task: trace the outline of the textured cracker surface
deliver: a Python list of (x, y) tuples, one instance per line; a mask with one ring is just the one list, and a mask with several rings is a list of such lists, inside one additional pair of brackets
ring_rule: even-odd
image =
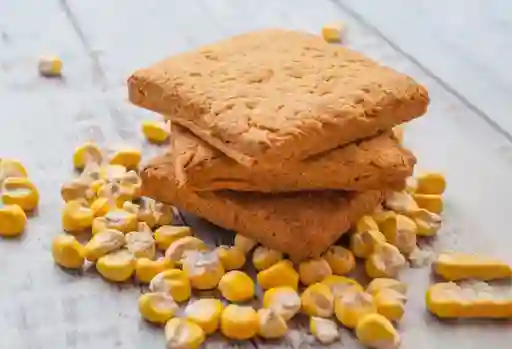
[(208, 192), (195, 192), (186, 186), (179, 186), (174, 175), (175, 167), (171, 156), (163, 156), (153, 160), (143, 171), (143, 195), (151, 196), (157, 200), (173, 205), (180, 209), (197, 215), (221, 227), (232, 230), (252, 238), (264, 245), (289, 254), (292, 259), (297, 260), (320, 255), (344, 233), (348, 230), (353, 223), (363, 215), (372, 212), (380, 202), (382, 195), (381, 191), (352, 192), (328, 191), (276, 194), (242, 193), (230, 191)]
[(259, 166), (245, 167), (209, 145), (181, 126), (174, 124), (172, 128), (171, 153), (174, 158), (177, 179), (196, 191), (227, 189), (242, 191), (277, 192), (322, 189), (364, 190), (388, 188), (401, 189), (407, 177), (411, 176), (416, 159), (411, 152), (401, 147), (391, 133), (386, 133), (370, 139), (350, 144), (304, 160), (284, 163), (280, 166)]
[(425, 113), (429, 99), (426, 89), (407, 76), (380, 65), (360, 54), (340, 46), (327, 44), (320, 37), (296, 31), (267, 29), (233, 37), (162, 61), (148, 68), (137, 70), (128, 80), (130, 100), (135, 104), (169, 116), (173, 121), (185, 126), (201, 138), (237, 161), (245, 165), (269, 161), (274, 163), (286, 160), (301, 159), (368, 136), (419, 116)]

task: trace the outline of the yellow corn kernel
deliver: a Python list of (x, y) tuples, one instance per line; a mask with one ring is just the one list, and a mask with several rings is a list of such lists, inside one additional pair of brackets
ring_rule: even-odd
[(382, 290), (387, 289), (391, 289), (404, 295), (406, 294), (407, 290), (407, 285), (395, 279), (389, 278), (374, 278), (368, 285), (366, 289), (367, 293), (374, 295)]
[(125, 202), (135, 200), (135, 193), (129, 188), (121, 186), (118, 182), (108, 182), (102, 186), (98, 191), (97, 196), (101, 198), (106, 198), (113, 203), (115, 207), (121, 208), (124, 206)]
[(19, 177), (23, 178), (27, 177), (27, 172), (25, 168), (22, 163), (17, 160), (7, 159), (0, 159), (0, 186), (5, 179)]
[(374, 302), (378, 313), (382, 315), (391, 321), (399, 321), (403, 317), (405, 310), (405, 304), (408, 298), (403, 294), (392, 289), (383, 289), (374, 294)]
[(403, 144), (404, 138), (404, 131), (403, 127), (400, 126), (396, 126), (392, 128), (392, 131), (394, 136), (398, 142), (399, 144)]
[(135, 274), (137, 279), (140, 283), (149, 284), (154, 277), (158, 274), (164, 271), (173, 267), (172, 263), (164, 258), (160, 258), (156, 260), (151, 260), (147, 258), (140, 258), (136, 260)]
[(172, 243), (179, 239), (183, 238), (183, 237), (192, 235), (192, 232), (189, 226), (174, 226), (164, 225), (155, 230), (154, 238), (158, 249), (163, 250), (167, 250)]
[(199, 325), (206, 334), (211, 334), (215, 332), (219, 327), (220, 319), (223, 307), (221, 301), (217, 299), (208, 298), (204, 298), (193, 301), (186, 306), (184, 310), (185, 318)]
[(40, 74), (45, 77), (60, 77), (62, 74), (62, 62), (60, 58), (56, 56), (40, 56), (38, 63), (38, 70)]
[(255, 336), (259, 329), (259, 319), (255, 310), (249, 306), (241, 306), (230, 304), (223, 311), (221, 315), (221, 325), (220, 325), (222, 334), (228, 338), (238, 340), (246, 340)]
[(156, 251), (155, 242), (151, 233), (151, 231), (140, 231), (140, 227), (138, 231), (134, 231), (126, 234), (126, 248), (134, 254), (135, 258), (147, 258), (152, 259), (156, 256)]
[(368, 230), (370, 231), (357, 232), (350, 235), (350, 248), (353, 253), (356, 257), (363, 258), (368, 258), (374, 251), (376, 245), (381, 244), (386, 242), (385, 236), (378, 230)]
[(203, 251), (207, 249), (206, 244), (201, 240), (195, 237), (191, 236), (185, 236), (176, 240), (170, 244), (165, 253), (165, 257), (174, 263), (178, 265), (182, 264), (182, 259), (184, 258), (186, 253), (197, 251)]
[(410, 254), (416, 247), (416, 241), (417, 243), (416, 235), (418, 228), (415, 222), (407, 216), (390, 212), (384, 220), (379, 225), (380, 230), (386, 238), (389, 243), (397, 247), (401, 253)]
[(344, 25), (341, 23), (331, 23), (333, 24), (329, 24), (322, 27), (322, 36), (326, 42), (331, 43), (340, 43), (342, 40), (342, 36), (344, 29)]
[(171, 349), (195, 349), (201, 346), (205, 339), (205, 334), (199, 325), (189, 320), (180, 318), (172, 318), (165, 324), (165, 332), (166, 348)]
[(396, 349), (400, 344), (401, 339), (398, 333), (390, 321), (383, 316), (378, 314), (369, 314), (361, 319), (357, 325), (355, 332), (358, 339), (362, 344), (370, 348), (381, 349)]
[(439, 214), (442, 213), (444, 206), (443, 199), (441, 195), (427, 194), (417, 194), (415, 193), (411, 195), (416, 202), (419, 208), (422, 208), (433, 213)]
[(309, 325), (310, 331), (313, 335), (320, 343), (325, 344), (330, 344), (338, 340), (340, 336), (338, 329), (338, 325), (332, 320), (314, 316), (310, 318)]
[(123, 209), (129, 212), (136, 214), (139, 221), (146, 223), (149, 227), (153, 229), (157, 224), (157, 213), (154, 208), (155, 206), (155, 201), (149, 198), (140, 198), (139, 205), (129, 201), (125, 201), (123, 204)]
[(371, 216), (366, 215), (366, 216), (361, 217), (356, 224), (355, 231), (355, 232), (360, 233), (375, 230), (379, 230), (378, 224), (377, 223), (373, 217)]
[(68, 235), (60, 235), (53, 239), (52, 244), (52, 255), (55, 263), (65, 268), (74, 269), (80, 269), (83, 265), (85, 261), (83, 247), (77, 240), (74, 236)]
[(449, 253), (444, 253), (440, 254), (434, 263), (433, 268), (436, 274), (449, 281), (454, 281), (468, 279), (482, 280), (484, 281), (508, 278), (512, 277), (512, 269), (510, 265), (503, 261), (490, 257), (466, 253), (453, 252)]
[(128, 169), (124, 166), (120, 165), (114, 165), (110, 164), (110, 165), (102, 165), (99, 171), (99, 178), (108, 182), (111, 181), (120, 181), (122, 177), (126, 174), (127, 170)]
[(163, 324), (173, 317), (177, 310), (178, 310), (178, 306), (170, 295), (162, 292), (152, 292), (150, 293), (146, 293), (140, 296), (138, 301), (138, 305), (139, 311), (143, 318), (148, 321), (154, 323), (159, 324)]
[(169, 126), (164, 122), (144, 121), (142, 124), (142, 131), (146, 139), (151, 143), (159, 144), (164, 143), (168, 139), (170, 134), (169, 130)]
[(251, 239), (240, 234), (236, 234), (234, 240), (234, 246), (240, 249), (246, 253), (246, 254), (250, 252), (257, 244), (257, 242)]
[(124, 148), (126, 149), (121, 149), (116, 152), (111, 158), (109, 163), (112, 165), (119, 165), (123, 166), (128, 169), (137, 169), (141, 160), (141, 154), (140, 150), (132, 148)]
[(224, 269), (220, 261), (216, 252), (208, 251), (194, 251), (192, 252), (187, 252), (182, 262), (182, 270), (186, 273), (193, 288), (200, 290), (207, 290), (214, 289), (218, 285), (225, 273)]
[(442, 220), (440, 216), (425, 209), (418, 209), (407, 214), (412, 219), (413, 219), (417, 226), (417, 236), (432, 236), (436, 235), (440, 228), (442, 224)]
[(269, 289), (274, 287), (285, 286), (289, 286), (297, 291), (299, 279), (299, 275), (293, 267), (293, 264), (287, 260), (283, 260), (266, 269), (261, 271), (257, 274), (257, 280), (259, 284), (264, 290)]
[(323, 258), (317, 258), (304, 261), (299, 264), (299, 275), (301, 283), (307, 286), (322, 281), (326, 276), (332, 275), (332, 271), (330, 266), (328, 262)]
[(243, 251), (233, 246), (223, 246), (225, 245), (217, 247), (216, 251), (223, 266), (226, 271), (241, 269), (244, 265), (246, 261), (245, 255)]
[(90, 182), (86, 181), (79, 177), (67, 183), (64, 183), (61, 187), (61, 195), (62, 199), (66, 202), (79, 199), (84, 199), (88, 201), (92, 199), (95, 195), (94, 191), (90, 187)]
[(296, 290), (290, 287), (284, 286), (282, 287), (277, 287), (268, 289), (264, 294), (263, 301), (263, 307), (268, 309), (272, 309), (275, 313), (282, 317), (287, 321), (289, 320), (298, 313), (301, 307), (301, 300)]
[(384, 207), (397, 213), (406, 214), (409, 212), (416, 210), (420, 208), (415, 200), (411, 195), (411, 194), (404, 190), (400, 192), (395, 192), (389, 193), (385, 199), (384, 203)]
[(96, 267), (97, 271), (106, 279), (110, 281), (117, 282), (123, 282), (128, 280), (134, 274), (136, 261), (134, 256), (129, 250), (121, 249), (108, 254), (101, 257), (97, 260)]
[(283, 337), (287, 333), (288, 327), (285, 319), (271, 309), (264, 308), (257, 311), (259, 323), (258, 335), (266, 339), (275, 339)]
[(109, 212), (105, 216), (93, 218), (92, 226), (92, 233), (93, 235), (105, 230), (109, 229), (113, 229), (118, 230), (125, 233), (136, 230), (138, 222), (136, 216), (132, 213), (128, 212), (124, 210), (117, 209)]
[(95, 200), (94, 200), (91, 205), (90, 207), (95, 218), (96, 217), (100, 217), (105, 216), (108, 212), (116, 209), (115, 204), (114, 204), (107, 198), (99, 198)]
[(116, 230), (110, 229), (101, 232), (93, 236), (91, 240), (84, 246), (84, 255), (86, 259), (93, 262), (105, 255), (116, 250), (121, 248), (125, 243), (125, 237), (123, 233)]
[(374, 253), (365, 261), (365, 270), (369, 277), (374, 278), (384, 278), (382, 277), (392, 278), (396, 277), (399, 271), (406, 265), (406, 261), (404, 257), (396, 247), (388, 243), (386, 243), (377, 246)]
[(360, 292), (353, 290), (355, 291), (348, 292), (341, 297), (336, 297), (334, 304), (334, 309), (336, 317), (340, 322), (341, 324), (350, 329), (352, 329), (356, 327), (360, 320), (369, 314), (372, 314), (377, 312), (372, 296), (365, 292)]
[(179, 302), (183, 302), (189, 299), (191, 295), (191, 286), (186, 274), (182, 271), (178, 269), (168, 269), (156, 275), (151, 281), (149, 285), (149, 289), (153, 292), (164, 292), (170, 294), (175, 301)]
[(62, 212), (62, 225), (64, 230), (69, 233), (78, 233), (90, 228), (92, 226), (94, 217), (92, 211), (85, 200), (73, 200), (66, 203)]
[(172, 224), (174, 216), (173, 208), (170, 206), (162, 203), (156, 202), (155, 203), (153, 209), (155, 213), (155, 215), (157, 219), (157, 225), (161, 226), (165, 225), (169, 225)]
[(331, 291), (335, 297), (340, 297), (347, 293), (353, 290), (363, 292), (363, 288), (356, 280), (342, 276), (332, 275), (325, 278), (321, 283), (329, 287)]
[(323, 257), (327, 262), (332, 270), (333, 274), (338, 275), (344, 275), (352, 271), (355, 267), (355, 259), (353, 253), (349, 250), (341, 246), (337, 246), (333, 245), (326, 251)]
[(316, 283), (307, 287), (304, 291), (301, 296), (302, 311), (309, 316), (328, 317), (332, 316), (333, 312), (334, 300), (334, 296), (328, 286), (324, 284), (320, 283)]
[(22, 208), (17, 205), (4, 205), (0, 203), (0, 236), (7, 237), (15, 237), (20, 235), (24, 232), (27, 222), (27, 217), (25, 213)]
[(420, 194), (442, 195), (446, 188), (446, 180), (443, 174), (439, 173), (431, 172), (427, 172), (419, 175), (415, 177), (416, 184), (415, 193)]
[(231, 302), (242, 302), (250, 300), (254, 297), (254, 292), (255, 286), (253, 281), (246, 273), (237, 270), (233, 270), (226, 273), (221, 279), (218, 285), (218, 288), (224, 298)]
[(4, 180), (2, 187), (2, 200), (5, 205), (17, 205), (25, 211), (32, 211), (38, 205), (39, 199), (39, 194), (37, 189), (33, 183), (28, 178), (18, 177), (12, 177)]
[(101, 150), (98, 145), (88, 142), (76, 148), (73, 155), (73, 163), (75, 168), (81, 170), (85, 168), (88, 163), (92, 163), (99, 164), (103, 161), (103, 155)]
[(107, 183), (106, 180), (102, 179), (98, 179), (91, 182), (90, 183), (90, 189), (91, 189), (93, 193), (93, 197), (98, 195), (98, 194), (100, 191), (105, 185)]
[(262, 270), (266, 269), (270, 267), (278, 262), (283, 259), (283, 255), (281, 252), (262, 246), (258, 246), (253, 253), (252, 260), (254, 267), (258, 270)]

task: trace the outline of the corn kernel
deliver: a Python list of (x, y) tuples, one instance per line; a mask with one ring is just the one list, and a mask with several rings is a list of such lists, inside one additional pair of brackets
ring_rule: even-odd
[(97, 271), (106, 279), (110, 281), (118, 282), (122, 282), (126, 281), (134, 274), (136, 261), (135, 258), (131, 252), (127, 250), (121, 249), (101, 257), (97, 260), (96, 267)]
[(245, 255), (243, 251), (233, 246), (219, 246), (216, 250), (218, 254), (220, 260), (223, 266), (226, 271), (241, 269), (244, 265), (246, 261)]
[(356, 280), (342, 276), (332, 275), (325, 278), (321, 283), (329, 287), (331, 291), (335, 297), (341, 297), (348, 292), (355, 291), (363, 292), (363, 288)]
[(255, 241), (240, 234), (236, 234), (234, 240), (234, 246), (240, 249), (246, 253), (246, 254), (250, 252), (257, 244), (256, 241)]
[(178, 269), (168, 269), (156, 275), (151, 281), (149, 285), (149, 289), (153, 292), (164, 292), (170, 294), (175, 301), (180, 302), (186, 301), (190, 298), (191, 294), (191, 286), (186, 274), (182, 271)]
[(407, 298), (405, 295), (390, 288), (385, 288), (374, 294), (374, 302), (378, 313), (382, 315), (391, 321), (399, 321), (403, 317), (405, 310), (405, 305)]
[(404, 131), (403, 127), (397, 126), (396, 126), (392, 128), (392, 131), (394, 136), (398, 142), (399, 144), (403, 144), (404, 138)]
[(310, 318), (309, 325), (310, 331), (319, 342), (323, 344), (330, 344), (338, 340), (340, 337), (337, 324), (332, 320), (314, 316)]
[(221, 333), (228, 338), (238, 340), (246, 340), (255, 336), (259, 329), (259, 319), (255, 310), (249, 306), (241, 306), (230, 304), (223, 311), (221, 315)]
[(262, 270), (266, 269), (270, 267), (278, 262), (283, 259), (283, 255), (281, 252), (262, 246), (258, 246), (253, 253), (252, 260), (254, 267), (258, 270)]
[(85, 168), (88, 163), (92, 163), (99, 164), (103, 161), (103, 155), (101, 150), (95, 143), (88, 142), (76, 148), (73, 157), (73, 163), (75, 168), (81, 170)]
[(355, 259), (353, 253), (349, 250), (341, 246), (337, 246), (333, 245), (326, 251), (323, 257), (327, 262), (332, 270), (333, 274), (338, 275), (344, 275), (352, 271), (355, 267)]
[(374, 251), (376, 246), (386, 242), (385, 236), (378, 230), (367, 230), (369, 231), (357, 232), (350, 235), (350, 248), (353, 253), (356, 257), (363, 258), (368, 258)]
[(440, 216), (427, 210), (423, 209), (418, 209), (407, 214), (412, 219), (413, 219), (417, 226), (417, 236), (432, 236), (436, 235), (440, 228), (442, 224), (442, 220)]
[(449, 281), (454, 281), (466, 279), (471, 279), (487, 281), (512, 277), (512, 269), (510, 265), (503, 261), (490, 257), (466, 253), (453, 252), (451, 253), (443, 253), (439, 255), (433, 266), (435, 273), (440, 276)]
[(47, 77), (60, 77), (62, 74), (62, 62), (60, 58), (56, 56), (40, 56), (38, 63), (38, 70), (41, 75)]
[(99, 198), (95, 200), (94, 200), (91, 205), (90, 207), (92, 211), (94, 217), (100, 217), (105, 216), (108, 212), (116, 209), (116, 207), (115, 203), (113, 203), (107, 198)]
[(118, 182), (108, 182), (102, 186), (98, 191), (97, 196), (101, 198), (107, 198), (110, 202), (114, 204), (115, 207), (122, 208), (125, 202), (135, 200), (134, 192), (129, 188), (121, 186)]
[(25, 213), (22, 208), (17, 205), (4, 205), (0, 203), (0, 236), (7, 237), (15, 237), (20, 235), (24, 232), (27, 222), (27, 217)]
[(382, 290), (387, 289), (391, 289), (404, 295), (406, 294), (407, 290), (407, 285), (395, 279), (389, 278), (374, 278), (368, 285), (366, 289), (367, 293), (374, 295)]
[(156, 260), (151, 260), (147, 258), (140, 258), (136, 260), (135, 274), (137, 279), (140, 283), (149, 284), (154, 277), (158, 274), (164, 271), (173, 267), (172, 263), (164, 258), (160, 258)]
[(208, 251), (194, 251), (187, 253), (182, 261), (182, 267), (184, 272), (186, 273), (193, 288), (201, 290), (205, 290), (214, 289), (219, 283), (225, 272), (216, 252)]
[(165, 324), (165, 332), (166, 348), (171, 349), (194, 349), (199, 348), (205, 339), (205, 334), (201, 327), (190, 320), (178, 318), (172, 318)]
[(420, 194), (442, 195), (446, 188), (446, 180), (442, 173), (427, 172), (419, 175), (415, 177), (416, 183), (416, 188), (415, 192)]
[(174, 263), (180, 265), (186, 253), (197, 251), (203, 251), (207, 249), (207, 247), (203, 241), (195, 237), (191, 236), (185, 236), (173, 242), (167, 249), (165, 253), (165, 257), (170, 260)]
[(137, 169), (141, 160), (141, 154), (140, 150), (132, 148), (124, 148), (126, 149), (121, 149), (116, 152), (111, 158), (109, 163), (112, 165), (119, 165), (123, 166), (128, 169)]
[(169, 225), (173, 223), (174, 213), (172, 207), (168, 205), (162, 203), (156, 202), (154, 206), (155, 217), (157, 218), (157, 225), (161, 226), (165, 225)]
[(366, 216), (361, 217), (356, 224), (355, 231), (355, 232), (359, 233), (376, 230), (380, 230), (377, 223), (374, 218), (374, 217), (366, 215)]
[(125, 237), (123, 233), (116, 230), (110, 229), (101, 232), (93, 236), (91, 240), (85, 245), (84, 250), (84, 255), (88, 260), (93, 262), (103, 256), (116, 250), (121, 248), (125, 243)]
[(401, 253), (410, 254), (416, 247), (416, 241), (417, 243), (416, 235), (418, 228), (416, 224), (413, 220), (406, 216), (392, 212), (390, 212), (384, 220), (379, 224), (380, 230), (386, 238), (389, 243), (397, 247)]
[(142, 131), (146, 139), (151, 143), (159, 144), (164, 143), (168, 139), (170, 134), (169, 127), (166, 123), (162, 122), (144, 121), (142, 124)]
[(174, 226), (164, 225), (155, 230), (154, 238), (158, 249), (163, 250), (167, 250), (172, 243), (179, 239), (183, 238), (183, 237), (192, 235), (192, 232), (189, 226)]
[(61, 195), (62, 199), (66, 202), (73, 200), (82, 199), (89, 201), (94, 197), (95, 193), (90, 187), (90, 182), (85, 180), (79, 177), (67, 183), (66, 183), (61, 186)]
[(159, 324), (163, 324), (173, 317), (177, 310), (178, 310), (178, 306), (170, 295), (160, 292), (153, 292), (149, 293), (146, 293), (140, 296), (138, 302), (139, 311), (143, 318), (148, 321), (154, 323)]
[(139, 231), (134, 231), (126, 234), (126, 248), (134, 254), (135, 258), (147, 258), (152, 259), (155, 257), (156, 251), (155, 242), (151, 233), (151, 231), (145, 231), (140, 229), (139, 227)]
[(287, 321), (289, 320), (298, 313), (301, 307), (301, 300), (296, 290), (290, 287), (285, 286), (281, 287), (277, 287), (268, 289), (264, 294), (263, 301), (263, 308), (271, 309), (277, 314)]
[(332, 316), (333, 312), (334, 297), (330, 289), (327, 285), (320, 283), (316, 283), (307, 287), (301, 296), (302, 309), (304, 313), (310, 316), (326, 317), (325, 318)]
[(329, 24), (322, 27), (322, 35), (325, 41), (329, 43), (340, 43), (342, 40), (342, 36), (344, 29), (344, 27), (342, 23), (331, 23), (333, 24)]
[(136, 214), (139, 221), (147, 224), (150, 228), (154, 228), (157, 224), (157, 212), (155, 212), (155, 206), (156, 202), (149, 198), (144, 197), (139, 200), (139, 204), (135, 204), (129, 201), (125, 201), (123, 204), (123, 209), (129, 212)]
[(366, 274), (372, 278), (387, 277), (392, 278), (396, 277), (398, 273), (406, 264), (406, 260), (400, 252), (398, 248), (388, 243), (386, 243), (377, 246), (374, 253), (366, 260), (365, 265)]
[(231, 302), (242, 302), (250, 300), (254, 297), (254, 292), (255, 286), (253, 281), (246, 273), (237, 270), (233, 270), (226, 273), (221, 279), (218, 285), (218, 288), (224, 298)]
[(62, 212), (62, 225), (64, 230), (69, 233), (78, 233), (90, 228), (92, 226), (94, 217), (92, 211), (85, 200), (73, 200), (66, 203)]
[(122, 210), (118, 209), (113, 211), (108, 212), (105, 216), (99, 217), (94, 218), (92, 225), (92, 233), (93, 235), (105, 230), (110, 229), (114, 229), (126, 233), (136, 230), (138, 222), (135, 214)]
[(420, 208), (414, 198), (405, 190), (400, 192), (395, 192), (389, 193), (385, 199), (384, 204), (385, 208), (389, 209), (397, 213), (406, 214), (409, 212), (414, 211)]
[(422, 208), (433, 213), (438, 214), (442, 213), (444, 206), (443, 199), (441, 195), (427, 194), (419, 194), (415, 193), (411, 195), (416, 202), (419, 208)]
[(201, 327), (206, 334), (212, 334), (218, 329), (223, 306), (220, 300), (216, 299), (205, 298), (193, 301), (186, 306), (184, 312), (185, 318), (195, 323)]
[(373, 301), (373, 297), (369, 294), (365, 292), (351, 291), (335, 299), (334, 308), (336, 317), (340, 322), (341, 324), (350, 329), (355, 328), (361, 319), (370, 314), (376, 313), (377, 311)]
[(124, 166), (120, 165), (115, 165), (111, 164), (109, 165), (104, 165), (100, 167), (99, 173), (100, 179), (104, 180), (108, 182), (113, 181), (120, 181), (126, 173), (128, 169)]
[(299, 275), (295, 270), (292, 263), (287, 260), (282, 260), (269, 268), (261, 271), (257, 275), (257, 280), (260, 286), (264, 289), (269, 289), (275, 287), (284, 286), (288, 286), (296, 290), (298, 289)]
[(52, 244), (52, 255), (55, 263), (65, 268), (74, 269), (80, 269), (83, 265), (85, 261), (83, 247), (76, 239), (74, 236), (68, 235), (60, 235), (53, 239)]
[(323, 258), (317, 258), (304, 261), (299, 264), (299, 275), (301, 283), (307, 286), (321, 281), (327, 276), (332, 275), (332, 271), (330, 266), (328, 262)]
[(361, 319), (361, 320), (357, 325), (355, 333), (358, 339), (362, 344), (370, 348), (381, 349), (396, 349), (400, 344), (400, 337), (390, 321), (381, 315), (377, 314), (370, 314)]
[(259, 309), (257, 312), (259, 323), (258, 335), (266, 339), (275, 339), (283, 337), (287, 333), (288, 327), (285, 319), (278, 314), (274, 310), (265, 308), (263, 309)]
[(0, 185), (8, 178), (14, 178), (19, 177), (23, 178), (27, 177), (27, 172), (25, 168), (22, 163), (16, 160), (8, 159), (0, 159)]
[(140, 198), (141, 194), (142, 180), (137, 172), (133, 170), (127, 172), (120, 178), (119, 183), (120, 187), (123, 188), (124, 192), (127, 192), (132, 198), (136, 199)]

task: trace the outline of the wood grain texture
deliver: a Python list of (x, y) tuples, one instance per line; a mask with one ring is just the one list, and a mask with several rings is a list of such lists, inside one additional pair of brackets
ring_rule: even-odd
[[(0, 263), (3, 267), (0, 285), (0, 348), (41, 349), (123, 348), (131, 349), (164, 348), (163, 332), (140, 321), (136, 306), (140, 288), (128, 285), (112, 285), (103, 281), (91, 270), (79, 275), (65, 273), (53, 264), (50, 253), (51, 238), (61, 233), (59, 212), (62, 205), (59, 195), (59, 184), (72, 176), (71, 155), (74, 147), (85, 140), (94, 140), (109, 148), (126, 143), (143, 147), (146, 157), (162, 149), (146, 146), (139, 132), (139, 121), (157, 116), (126, 103), (125, 77), (132, 71), (174, 53), (233, 34), (264, 27), (282, 27), (317, 32), (323, 24), (336, 20), (344, 20), (348, 26), (347, 44), (378, 60), (413, 76), (428, 86), (432, 100), (428, 116), (406, 126), (406, 142), (419, 158), (419, 169), (433, 169), (445, 172), (450, 186), (446, 194), (446, 224), (433, 246), (436, 251), (447, 249), (487, 253), (510, 260), (509, 203), (512, 193), (512, 145), (470, 108), (374, 32), (335, 4), (328, 1), (286, 0), (239, 1), (219, 0), (169, 1), (157, 0), (69, 1), (69, 7), (55, 0), (44, 0), (36, 11), (27, 11), (34, 4), (31, 0), (0, 1), (0, 157), (17, 157), (26, 164), (32, 178), (42, 192), (39, 212), (30, 221), (26, 234), (19, 240), (0, 240)], [(424, 292), (430, 280), (428, 269), (412, 269), (403, 273), (402, 279), (411, 284), (406, 316), (400, 325), (404, 348), (426, 349), (479, 348), (489, 345), (496, 349), (507, 349), (512, 336), (507, 322), (443, 323), (429, 316), (424, 309)], [(320, 347), (303, 334), (293, 330), (284, 342), (271, 343), (258, 340), (248, 343), (225, 343), (218, 337), (208, 342), (207, 348), (235, 347), (298, 348)], [(35, 69), (38, 54), (57, 53), (64, 59), (65, 80), (51, 80), (39, 78)], [(194, 227), (200, 236), (214, 243), (230, 243), (232, 236), (188, 215), (185, 220)], [(435, 46), (434, 40), (424, 37), (415, 43), (416, 55), (423, 55), (418, 46), (429, 46), (438, 52), (439, 63), (453, 64), (449, 54)], [(331, 348), (359, 348), (352, 336), (344, 331), (342, 343)], [(509, 23), (505, 15), (495, 12), (488, 24)], [(485, 89), (489, 95), (500, 85), (490, 78)], [(462, 73), (452, 75), (462, 84), (468, 83)], [(394, 17), (382, 16), (379, 21), (395, 21)], [(476, 60), (480, 56), (472, 51), (466, 54)], [(498, 44), (489, 44), (487, 51), (492, 51)]]

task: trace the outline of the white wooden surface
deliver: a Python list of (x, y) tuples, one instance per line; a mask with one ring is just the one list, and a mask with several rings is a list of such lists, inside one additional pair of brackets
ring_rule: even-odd
[[(348, 26), (347, 44), (386, 64), (411, 75), (427, 85), (433, 101), (427, 116), (407, 126), (406, 142), (419, 157), (419, 167), (445, 171), (448, 180), (446, 224), (440, 237), (433, 243), (436, 250), (451, 248), (471, 252), (490, 253), (510, 260), (509, 212), (512, 193), (512, 143), (484, 118), (492, 120), (504, 131), (511, 129), (506, 115), (511, 76), (506, 64), (509, 49), (511, 13), (504, 1), (483, 7), (481, 2), (469, 1), (458, 9), (445, 3), (420, 1), (414, 6), (398, 0), (388, 2), (307, 0), (207, 0), (182, 1), (168, 0), (56, 1), (0, 0), (0, 157), (19, 157), (27, 166), (42, 195), (41, 209), (30, 221), (26, 234), (19, 240), (0, 240), (0, 348), (32, 349), (125, 348), (164, 348), (163, 333), (139, 320), (136, 305), (139, 288), (127, 285), (112, 285), (103, 281), (92, 271), (80, 276), (65, 273), (52, 263), (49, 248), (52, 237), (61, 233), (59, 184), (72, 175), (70, 160), (73, 147), (85, 140), (92, 139), (108, 147), (124, 143), (143, 146), (147, 155), (162, 150), (144, 145), (139, 132), (139, 121), (158, 117), (126, 103), (125, 79), (131, 71), (174, 53), (236, 33), (264, 27), (285, 27), (317, 32), (326, 21), (343, 20)], [(406, 318), (400, 324), (404, 348), (425, 349), (480, 348), (487, 345), (497, 349), (510, 348), (510, 323), (443, 323), (429, 316), (424, 309), (424, 292), (430, 280), (428, 269), (411, 269), (403, 274), (403, 279), (411, 284)], [(53, 52), (63, 57), (66, 77), (62, 81), (42, 79), (36, 73), (37, 56)], [(304, 348), (315, 346), (294, 331), (283, 343), (224, 343), (218, 340), (209, 342), (206, 347), (253, 346)], [(188, 222), (197, 227), (203, 237), (214, 238), (208, 225), (190, 218)], [(472, 44), (470, 33), (480, 32), (491, 38), (479, 41), (484, 47), (480, 50)], [(343, 332), (343, 344), (331, 347), (359, 348), (349, 333)], [(457, 28), (448, 35), (441, 28)]]

